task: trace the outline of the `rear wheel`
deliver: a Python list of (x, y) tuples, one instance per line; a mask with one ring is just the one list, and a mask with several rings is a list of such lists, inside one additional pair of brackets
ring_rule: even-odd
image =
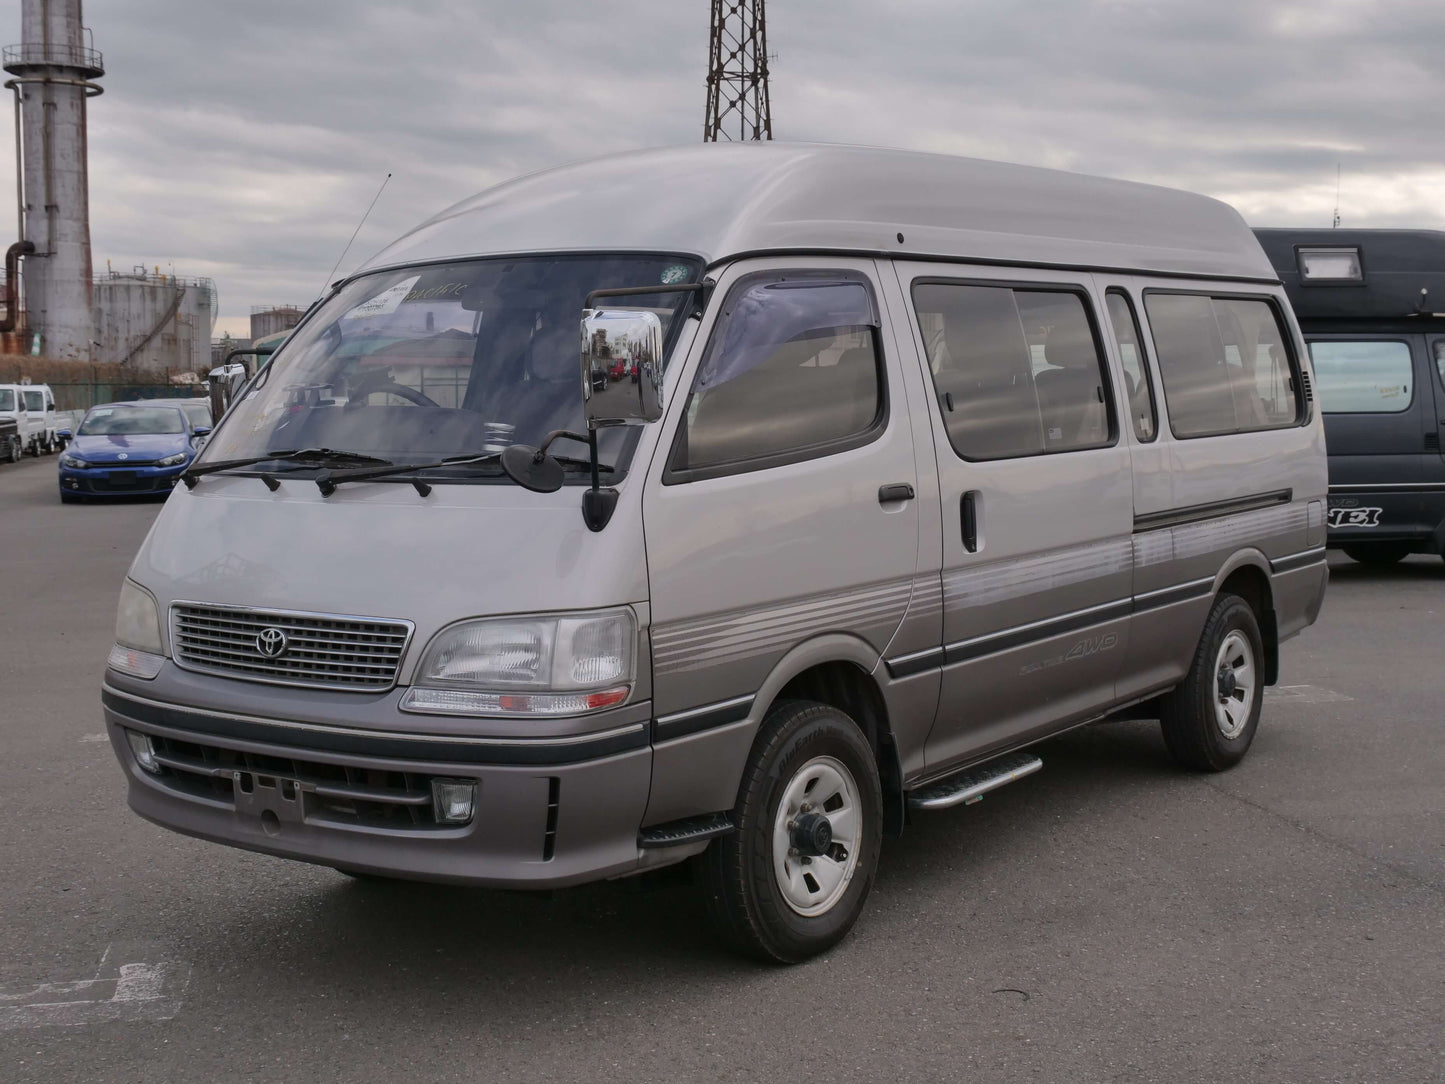
[(1344, 554), (1359, 563), (1380, 566), (1396, 564), (1411, 553), (1409, 545), (1393, 543), (1362, 543), (1343, 547)]
[(882, 800), (876, 760), (867, 740), (851, 717), (829, 705), (790, 700), (776, 705), (765, 721), (744, 775), (734, 818), (738, 831), (715, 841), (700, 858), (708, 913), (723, 936), (743, 952), (769, 962), (796, 963), (825, 951), (846, 936), (861, 913), (873, 879), (881, 844)]
[(1199, 771), (1222, 771), (1242, 761), (1257, 730), (1264, 689), (1264, 650), (1257, 619), (1250, 605), (1237, 595), (1221, 594), (1213, 605), (1186, 680), (1165, 698), (1160, 720), (1164, 739), (1171, 756), (1182, 766)]

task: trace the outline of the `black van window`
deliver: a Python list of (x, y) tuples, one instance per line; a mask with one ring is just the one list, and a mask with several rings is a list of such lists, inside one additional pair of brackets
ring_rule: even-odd
[(695, 477), (755, 469), (811, 458), (855, 446), (876, 428), (883, 414), (884, 398), (872, 295), (863, 281), (844, 277), (786, 278), (776, 275), (742, 281), (727, 299), (696, 376), (669, 470)]
[(918, 283), (912, 292), (945, 427), (954, 450), (968, 460), (991, 460), (1102, 447), (1114, 442), (1114, 431), (1108, 406), (1107, 384), (1086, 303), (1080, 294), (1062, 290), (1033, 290), (948, 283)]
[(1297, 388), (1283, 330), (1274, 309), (1267, 301), (1149, 292), (1145, 302), (1151, 327), (1172, 431), (1180, 438), (1248, 432), (1291, 426), (1299, 419)]
[(1445, 340), (1439, 340), (1434, 343), (1434, 351), (1436, 364), (1443, 384), (1445, 384)]
[(1151, 442), (1157, 434), (1157, 417), (1152, 388), (1147, 375), (1142, 342), (1132, 302), (1122, 290), (1112, 289), (1107, 292), (1106, 301), (1126, 380), (1126, 395), (1131, 419), (1136, 438), (1143, 443)]
[(1407, 343), (1400, 341), (1320, 341), (1309, 344), (1321, 408), (1325, 413), (1399, 413), (1408, 409), (1413, 399), (1413, 378), (1411, 352)]

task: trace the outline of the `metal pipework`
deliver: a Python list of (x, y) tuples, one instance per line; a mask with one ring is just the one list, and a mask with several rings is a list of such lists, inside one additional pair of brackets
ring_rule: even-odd
[(33, 255), (36, 249), (32, 242), (21, 239), (8, 247), (5, 257), (6, 284), (5, 289), (5, 315), (0, 320), (0, 332), (11, 332), (15, 330), (19, 320), (19, 257)]
[(26, 264), (24, 302), (30, 329), (37, 333), (46, 355), (78, 361), (93, 360), (95, 337), (88, 199), (86, 113), (88, 99), (102, 92), (95, 80), (104, 74), (103, 59), (88, 43), (79, 0), (20, 0), (22, 43), (3, 49), (4, 68), (13, 78), (4, 84), (15, 93), (19, 114), (18, 139), (21, 180), (16, 193), (22, 219), (20, 237), (34, 243), (35, 251)]

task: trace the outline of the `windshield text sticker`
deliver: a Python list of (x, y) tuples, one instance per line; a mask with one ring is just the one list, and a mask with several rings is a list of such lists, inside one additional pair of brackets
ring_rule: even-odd
[(344, 319), (360, 319), (392, 314), (396, 311), (421, 276), (417, 275), (400, 282), (367, 301), (355, 307), (345, 314)]

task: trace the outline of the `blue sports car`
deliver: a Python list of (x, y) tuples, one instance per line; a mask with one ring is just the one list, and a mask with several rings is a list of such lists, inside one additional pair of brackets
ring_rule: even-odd
[(196, 454), (196, 438), (210, 432), (209, 427), (193, 425), (179, 406), (134, 402), (105, 404), (88, 411), (59, 462), (59, 488), (61, 500), (67, 503), (91, 496), (151, 496), (168, 494)]

